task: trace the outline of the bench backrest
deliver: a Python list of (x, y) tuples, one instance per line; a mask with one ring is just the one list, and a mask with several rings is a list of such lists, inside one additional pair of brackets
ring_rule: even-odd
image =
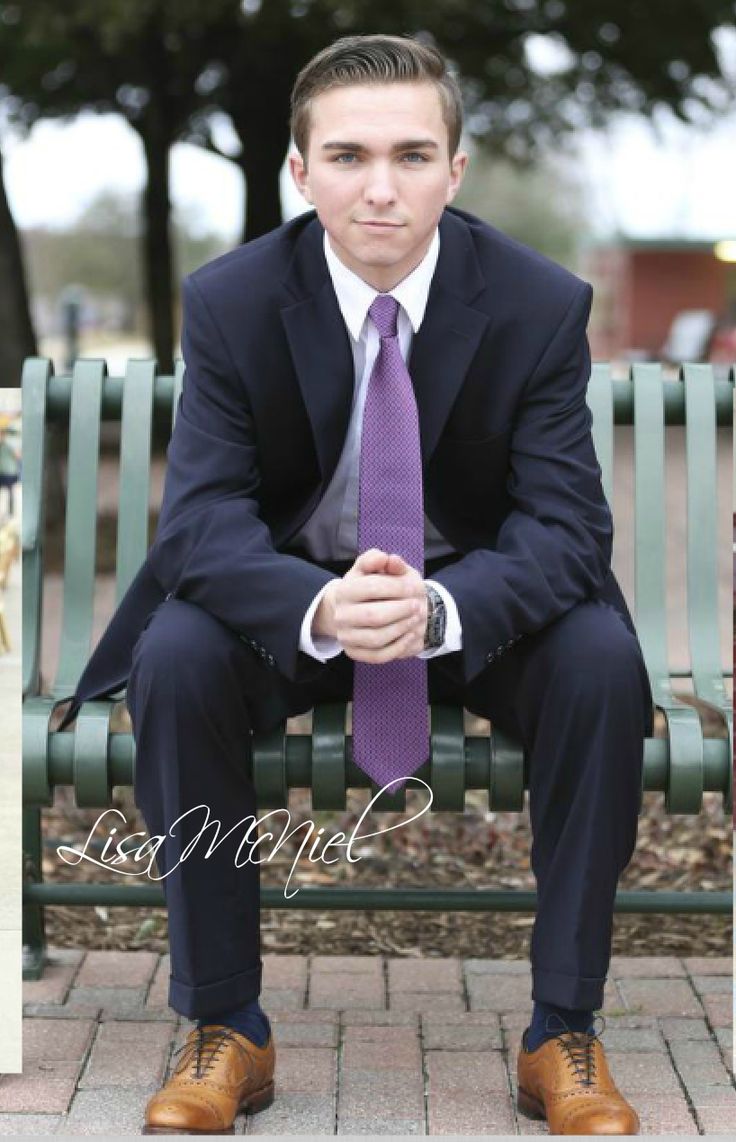
[[(666, 379), (659, 363), (634, 364), (627, 379), (614, 379), (608, 364), (594, 364), (587, 395), (593, 416), (593, 434), (606, 494), (613, 508), (616, 425), (633, 425), (634, 493), (634, 555), (633, 608), (656, 703), (666, 713), (670, 746), (649, 770), (649, 788), (665, 788), (671, 807), (688, 812), (699, 804), (703, 789), (723, 789), (728, 807), (732, 777), (724, 778), (724, 758), (734, 756), (724, 741), (704, 743), (695, 723), (683, 715), (679, 734), (673, 733), (682, 701), (672, 693), (672, 680), (686, 679), (696, 697), (717, 710), (724, 724), (731, 724), (731, 703), (724, 680), (733, 672), (722, 665), (717, 556), (718, 543), (717, 504), (727, 490), (718, 486), (717, 427), (732, 429), (735, 369), (718, 378), (710, 365), (684, 365), (677, 379)], [(50, 426), (67, 429), (63, 599), (58, 668), (43, 689), (57, 699), (71, 693), (89, 654), (92, 639), (98, 517), (97, 498), (101, 426), (106, 421), (120, 421), (119, 480), (115, 597), (119, 600), (142, 562), (147, 550), (153, 425), (173, 426), (184, 370), (178, 361), (175, 376), (158, 376), (153, 360), (130, 361), (124, 377), (109, 377), (103, 360), (79, 360), (72, 375), (54, 376), (50, 361), (37, 358), (26, 361), (23, 375), (24, 456), (23, 568), (24, 578), (23, 649), (24, 694), (39, 694), (44, 583), (44, 504)], [(687, 482), (687, 617), (690, 667), (671, 667), (668, 652), (665, 440), (669, 426), (684, 426)], [(688, 751), (687, 742), (691, 729), (700, 740)]]

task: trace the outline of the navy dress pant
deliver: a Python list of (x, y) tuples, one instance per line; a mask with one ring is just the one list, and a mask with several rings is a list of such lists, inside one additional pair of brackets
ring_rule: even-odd
[[(127, 696), (136, 742), (135, 797), (151, 836), (167, 836), (156, 857), (168, 907), (171, 960), (170, 1005), (188, 1018), (206, 1017), (259, 996), (261, 988), (259, 864), (246, 858), (257, 835), (244, 842), (247, 819), (259, 816), (249, 772), (250, 732), (275, 724), (281, 716), (305, 712), (319, 701), (351, 698), (353, 663), (344, 653), (329, 661), (317, 683), (294, 684), (269, 667), (238, 635), (198, 607), (173, 596), (159, 606), (135, 646)], [(643, 743), (652, 726), (651, 694), (639, 643), (619, 613), (607, 603), (586, 600), (537, 633), (524, 636), (466, 686), (458, 678), (458, 654), (428, 660), (429, 700), (456, 704), (487, 718), (523, 743), (530, 800), (533, 870), (539, 890), (531, 947), (533, 998), (567, 1008), (600, 1008), (610, 956), (613, 903), (618, 879), (634, 849), (641, 792)], [(208, 816), (221, 824), (207, 826), (187, 859), (187, 846), (201, 833)], [(285, 818), (274, 819), (278, 836)]]

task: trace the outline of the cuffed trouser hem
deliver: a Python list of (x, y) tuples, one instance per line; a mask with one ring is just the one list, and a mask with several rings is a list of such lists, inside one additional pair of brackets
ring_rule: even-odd
[(605, 977), (578, 977), (532, 968), (532, 998), (536, 1001), (570, 1009), (595, 1011), (602, 1007), (605, 981)]
[(244, 1004), (253, 999), (257, 998), (261, 990), (262, 960), (258, 966), (233, 976), (207, 984), (196, 986), (184, 984), (170, 976), (169, 989), (169, 1004), (174, 1010), (190, 1019), (204, 1018)]

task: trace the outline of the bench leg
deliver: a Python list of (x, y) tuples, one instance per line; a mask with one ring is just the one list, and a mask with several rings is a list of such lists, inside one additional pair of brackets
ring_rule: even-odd
[[(27, 980), (35, 980), (41, 977), (45, 959), (45, 950), (46, 944), (43, 906), (37, 903), (23, 903), (23, 978)], [(43, 878), (42, 861), (41, 808), (23, 808), (23, 823), (24, 881), (40, 882)]]

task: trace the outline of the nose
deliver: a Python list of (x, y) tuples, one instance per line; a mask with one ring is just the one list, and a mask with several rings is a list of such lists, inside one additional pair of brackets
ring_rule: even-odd
[(364, 197), (367, 203), (378, 206), (385, 206), (393, 204), (396, 200), (396, 189), (389, 164), (380, 163), (370, 166), (364, 190)]

